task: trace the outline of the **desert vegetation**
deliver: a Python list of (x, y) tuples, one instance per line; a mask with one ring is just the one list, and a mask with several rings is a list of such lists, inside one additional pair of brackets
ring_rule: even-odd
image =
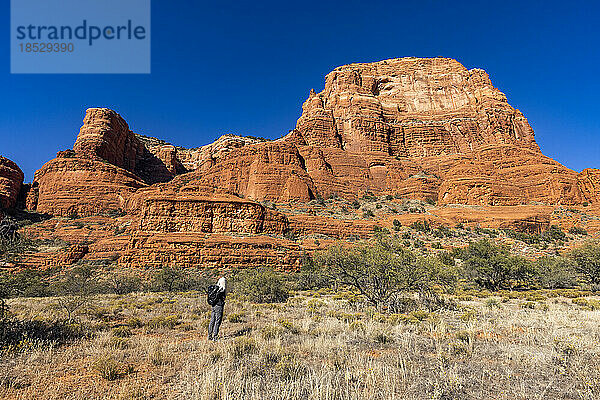
[(600, 348), (596, 342), (600, 332), (600, 301), (597, 296), (599, 246), (593, 242), (560, 256), (531, 259), (512, 254), (509, 248), (486, 237), (454, 251), (407, 246), (400, 233), (378, 232), (371, 240), (355, 243), (341, 242), (305, 258), (300, 272), (286, 273), (270, 269), (229, 271), (232, 290), (228, 297), (221, 340), (213, 343), (205, 339), (210, 310), (203, 291), (218, 271), (170, 268), (124, 272), (82, 262), (67, 270), (25, 271), (2, 274), (0, 397), (18, 399), (71, 398), (143, 399), (148, 398), (231, 399), (384, 399), (395, 398), (436, 399), (526, 399), (537, 398), (594, 399), (600, 396)]

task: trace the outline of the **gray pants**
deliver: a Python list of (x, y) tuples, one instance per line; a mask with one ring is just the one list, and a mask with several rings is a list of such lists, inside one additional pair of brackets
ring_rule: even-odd
[(214, 340), (217, 338), (219, 330), (222, 320), (224, 308), (224, 305), (214, 305), (212, 307), (211, 318), (210, 323), (208, 329), (208, 334), (209, 338)]

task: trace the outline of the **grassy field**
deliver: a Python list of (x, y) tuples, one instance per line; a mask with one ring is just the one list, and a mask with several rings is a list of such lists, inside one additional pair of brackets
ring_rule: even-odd
[[(298, 292), (284, 304), (251, 304), (230, 296), (226, 305), (221, 340), (213, 343), (206, 340), (209, 309), (202, 293), (145, 293), (95, 296), (81, 314), (78, 322), (91, 331), (90, 336), (65, 345), (50, 347), (26, 341), (2, 357), (0, 365), (0, 398), (5, 399), (509, 399), (599, 399), (600, 392), (600, 303), (589, 297), (568, 298), (583, 294), (575, 291), (521, 293), (519, 298), (472, 293), (454, 296), (456, 307), (434, 313), (419, 311), (408, 314), (379, 314), (348, 292)], [(11, 311), (20, 318), (50, 318), (62, 315), (56, 298), (17, 298), (9, 301)]]

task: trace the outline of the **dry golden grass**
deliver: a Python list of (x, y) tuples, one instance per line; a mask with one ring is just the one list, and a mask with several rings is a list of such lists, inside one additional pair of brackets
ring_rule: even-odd
[[(21, 353), (3, 356), (0, 365), (0, 399), (383, 399), (600, 399), (600, 312), (584, 302), (561, 297), (528, 296), (530, 300), (501, 297), (480, 298), (470, 295), (461, 297), (457, 310), (392, 316), (379, 314), (349, 296), (302, 292), (281, 305), (255, 305), (230, 298), (226, 305), (221, 341), (208, 343), (205, 335), (209, 312), (203, 295), (195, 293), (169, 294), (144, 293), (119, 296), (97, 296), (81, 318), (83, 323), (92, 325), (97, 332), (94, 337), (56, 348), (25, 348)], [(53, 306), (57, 299), (14, 299), (10, 301), (11, 310), (22, 318), (52, 318), (61, 312)]]

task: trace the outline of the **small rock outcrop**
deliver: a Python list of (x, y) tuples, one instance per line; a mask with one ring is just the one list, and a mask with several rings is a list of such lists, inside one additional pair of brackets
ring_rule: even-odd
[(24, 175), (20, 168), (12, 161), (0, 155), (0, 208), (11, 208), (15, 206), (23, 183)]

